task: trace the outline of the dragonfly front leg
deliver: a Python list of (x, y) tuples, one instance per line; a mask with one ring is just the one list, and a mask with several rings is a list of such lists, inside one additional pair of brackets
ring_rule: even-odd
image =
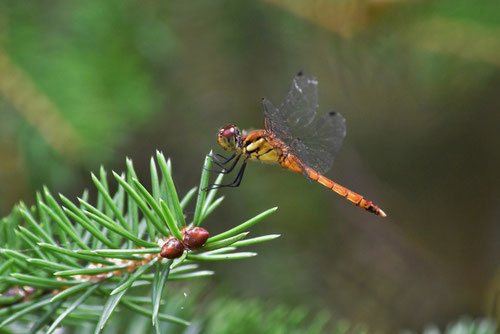
[(216, 153), (215, 153), (211, 155), (213, 159), (213, 161), (219, 165), (224, 165), (226, 164), (235, 158), (237, 155), (238, 154), (234, 153), (228, 157), (226, 157), (220, 154)]
[(246, 167), (247, 161), (245, 160), (241, 166), (236, 177), (231, 183), (227, 184), (213, 184), (208, 186), (205, 190), (209, 190), (227, 187), (238, 187), (241, 183), (244, 173)]
[[(229, 174), (233, 170), (239, 161), (242, 155), (238, 155), (234, 154), (231, 157), (227, 158), (223, 157), (226, 159), (225, 162), (220, 162), (214, 159), (213, 161), (214, 163), (217, 167), (221, 168), (221, 170), (210, 170), (208, 171), (216, 173)], [(228, 164), (231, 160), (233, 160), (233, 163), (228, 168), (223, 165)]]

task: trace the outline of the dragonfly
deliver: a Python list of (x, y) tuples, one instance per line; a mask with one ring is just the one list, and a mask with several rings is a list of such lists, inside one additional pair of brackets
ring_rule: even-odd
[(315, 77), (299, 72), (294, 78), (284, 100), (279, 107), (275, 107), (270, 101), (264, 98), (262, 100), (265, 129), (243, 131), (233, 124), (229, 124), (219, 129), (217, 136), (217, 142), (226, 151), (232, 154), (228, 156), (214, 154), (214, 163), (221, 168), (221, 172), (227, 174), (233, 171), (241, 159), (243, 161), (234, 180), (228, 184), (214, 184), (211, 188), (230, 187), (236, 187), (240, 185), (248, 161), (256, 161), (269, 164), (279, 165), (286, 169), (303, 175), (308, 179), (319, 183), (356, 205), (370, 212), (382, 217), (386, 217), (386, 213), (377, 205), (363, 196), (335, 182), (323, 175), (331, 168), (346, 135), (346, 125), (345, 118), (339, 113), (334, 111), (318, 115), (318, 82)]

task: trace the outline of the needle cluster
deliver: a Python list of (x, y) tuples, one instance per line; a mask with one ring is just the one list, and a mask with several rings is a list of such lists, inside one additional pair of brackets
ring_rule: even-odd
[[(199, 187), (191, 189), (180, 200), (172, 178), (170, 160), (166, 160), (162, 153), (157, 152), (156, 159), (150, 158), (151, 190), (147, 189), (138, 179), (131, 160), (127, 159), (126, 172), (120, 174), (113, 172), (113, 178), (116, 182), (116, 190), (111, 192), (106, 171), (102, 167), (98, 176), (92, 173), (92, 180), (97, 190), (97, 201), (92, 204), (86, 190), (76, 203), (61, 194), (57, 200), (46, 187), (37, 196), (36, 205), (29, 207), (23, 203), (16, 206), (10, 215), (0, 220), (0, 306), (0, 329), (12, 326), (29, 326), (32, 333), (42, 329), (51, 334), (58, 328), (76, 321), (96, 322), (95, 333), (100, 333), (113, 313), (124, 308), (151, 318), (152, 325), (159, 333), (159, 322), (165, 321), (189, 326), (189, 321), (160, 312), (160, 305), (165, 302), (166, 286), (172, 280), (184, 280), (214, 275), (212, 271), (200, 269), (202, 262), (244, 259), (257, 255), (252, 252), (238, 252), (237, 248), (275, 239), (280, 235), (268, 235), (247, 239), (248, 229), (276, 210), (272, 208), (220, 234), (206, 238), (208, 231), (200, 227), (224, 199), (217, 196), (217, 189), (208, 190), (209, 172), (212, 162), (210, 154), (205, 159)], [(173, 259), (161, 255), (162, 248), (168, 240), (178, 240), (182, 245), (181, 253)], [(196, 203), (193, 219), (187, 222), (184, 212), (187, 206), (196, 196)], [(149, 291), (150, 298), (144, 298), (144, 290)], [(220, 173), (216, 182), (220, 182), (223, 177)]]

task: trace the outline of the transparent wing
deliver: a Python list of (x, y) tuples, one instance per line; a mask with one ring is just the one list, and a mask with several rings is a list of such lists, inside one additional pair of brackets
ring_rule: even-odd
[(339, 151), (346, 133), (345, 119), (338, 113), (333, 112), (316, 117), (318, 105), (317, 80), (313, 77), (299, 73), (293, 80), (290, 88), (282, 104), (277, 108), (269, 101), (264, 98), (263, 103), (266, 129), (284, 142), (290, 149), (291, 153), (295, 154), (302, 162), (320, 173), (324, 173), (331, 168), (335, 154)]
[(291, 139), (298, 136), (301, 129), (305, 128), (314, 120), (318, 106), (317, 80), (313, 77), (299, 72), (294, 78), (287, 94), (282, 104), (277, 108), (272, 105), (268, 100), (263, 100), (265, 118), (266, 120), (266, 129), (271, 131), (288, 144), (285, 139)]
[(295, 139), (290, 145), (291, 151), (298, 156), (301, 161), (318, 172), (322, 174), (326, 173), (332, 166), (335, 158), (341, 147), (346, 134), (346, 125), (344, 117), (340, 113), (334, 112), (319, 115), (307, 129), (309, 133), (303, 137)]

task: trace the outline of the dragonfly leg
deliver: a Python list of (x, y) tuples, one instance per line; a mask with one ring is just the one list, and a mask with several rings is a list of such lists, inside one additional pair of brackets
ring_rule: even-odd
[(243, 177), (247, 162), (245, 161), (244, 161), (234, 181), (230, 184), (229, 184), (225, 186), (232, 187), (238, 187), (241, 183)]
[[(237, 156), (236, 153), (234, 153), (228, 157), (222, 155), (217, 153), (212, 153), (211, 155), (212, 161), (215, 165), (222, 169), (224, 169), (224, 165), (228, 163), (232, 160)], [(218, 172), (215, 170), (208, 170), (212, 172)]]
[(221, 167), (223, 168), (221, 172), (219, 173), (228, 174), (233, 171), (235, 167), (239, 161), (241, 157), (241, 155), (238, 155), (231, 165), (227, 168), (219, 165), (219, 167)]
[[(214, 164), (218, 167), (222, 170), (208, 169), (208, 171), (216, 173), (229, 174), (234, 169), (241, 157), (241, 155), (234, 155), (224, 163), (220, 163), (214, 160)], [(233, 161), (233, 163), (228, 168), (223, 165), (226, 164), (231, 161), (232, 159)], [(233, 158), (237, 157), (236, 158), (236, 159)]]
[(205, 190), (209, 190), (227, 187), (238, 187), (241, 183), (244, 173), (246, 167), (247, 161), (245, 160), (241, 166), (236, 177), (231, 183), (227, 184), (213, 184), (206, 187)]
[(226, 164), (235, 158), (237, 155), (238, 154), (234, 153), (228, 157), (226, 157), (220, 154), (216, 153), (214, 154), (212, 154), (213, 161), (219, 165), (224, 165)]

